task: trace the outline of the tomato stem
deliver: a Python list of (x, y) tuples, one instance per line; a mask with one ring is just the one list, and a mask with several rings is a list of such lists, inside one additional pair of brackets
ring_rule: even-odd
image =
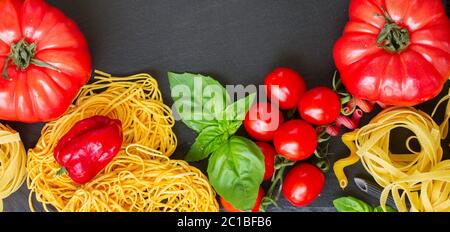
[(284, 173), (287, 167), (293, 166), (296, 163), (285, 159), (281, 156), (279, 155), (275, 157), (279, 160), (277, 160), (275, 166), (276, 171), (273, 177), (272, 176), (271, 184), (268, 191), (266, 195), (263, 199), (261, 205), (261, 211), (265, 211), (270, 205), (274, 205), (278, 208), (277, 202), (281, 193), (282, 188), (283, 184), (283, 179)]
[(325, 173), (329, 171), (330, 167), (329, 160), (327, 159), (323, 159), (316, 162), (316, 166), (320, 169)]
[[(350, 116), (355, 112), (357, 108), (356, 99), (349, 96), (349, 100), (348, 101), (344, 98), (341, 99), (341, 114), (345, 116)], [(344, 105), (350, 102), (352, 102), (352, 104), (349, 104), (353, 107), (351, 109), (347, 106)]]
[(297, 112), (297, 108), (294, 109), (290, 110), (289, 109), (286, 113), (286, 119), (289, 120), (293, 119), (295, 115)]
[(326, 128), (326, 126), (322, 126), (324, 127), (317, 128), (318, 134), (319, 132), (318, 136), (318, 140), (317, 138), (318, 143), (321, 143), (329, 141), (331, 138), (331, 136), (327, 133)]
[(332, 81), (332, 85), (335, 92), (339, 92), (339, 90), (342, 84), (341, 80), (338, 77), (338, 71), (336, 70), (333, 75)]
[(328, 172), (330, 167), (330, 162), (328, 158), (329, 154), (329, 143), (327, 143), (325, 147), (319, 150), (316, 150), (314, 154), (317, 159), (317, 161), (315, 161), (316, 166), (321, 169), (324, 173)]
[(388, 13), (384, 7), (381, 7), (383, 14), (382, 16), (386, 19), (386, 23), (379, 34), (377, 40), (377, 46), (384, 49), (389, 52), (397, 53), (402, 51), (408, 47), (410, 43), (410, 37), (409, 32), (407, 29), (400, 26), (396, 23)]
[[(338, 72), (336, 70), (335, 72), (332, 79), (332, 83), (334, 91), (340, 96), (342, 97), (340, 98), (341, 104), (341, 114), (345, 116), (349, 116), (353, 114), (355, 112), (356, 108), (356, 99), (354, 98), (348, 93), (344, 90), (345, 91), (339, 91), (342, 86), (342, 83), (338, 76)], [(353, 107), (351, 109), (345, 105), (350, 102), (352, 102)]]
[(8, 56), (5, 61), (5, 65), (4, 65), (2, 73), (2, 77), (7, 80), (11, 80), (7, 74), (8, 62), (9, 64), (10, 59)]
[(53, 65), (40, 60), (34, 58), (37, 52), (36, 48), (36, 44), (34, 42), (30, 44), (23, 38), (16, 43), (11, 45), (10, 50), (10, 55), (6, 58), (2, 74), (3, 78), (10, 80), (10, 78), (7, 73), (8, 67), (10, 62), (16, 66), (16, 70), (20, 69), (24, 72), (30, 64), (36, 65), (35, 66), (48, 68), (56, 71), (61, 72), (61, 70)]
[(65, 167), (61, 167), (56, 174), (56, 176), (60, 176), (67, 173), (67, 169)]

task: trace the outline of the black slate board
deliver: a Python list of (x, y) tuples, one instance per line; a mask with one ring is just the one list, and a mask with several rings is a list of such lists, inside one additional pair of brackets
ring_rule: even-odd
[[(212, 75), (224, 84), (262, 84), (264, 76), (273, 68), (279, 66), (290, 66), (302, 73), (310, 87), (330, 84), (334, 68), (332, 57), (332, 46), (339, 37), (348, 19), (348, 0), (169, 0), (50, 0), (49, 2), (61, 9), (78, 23), (88, 40), (92, 54), (94, 68), (117, 75), (123, 75), (141, 72), (149, 72), (158, 80), (166, 103), (171, 105), (171, 101), (166, 72), (170, 71), (185, 72), (197, 72)], [(376, 204), (376, 200), (368, 198), (359, 193), (352, 182), (346, 191), (341, 191), (333, 174), (328, 172), (326, 186), (320, 197), (308, 207), (296, 208), (282, 199), (280, 203), (281, 208), (271, 210), (276, 211), (334, 211), (332, 200), (342, 195), (351, 194)], [(174, 128), (179, 140), (179, 146), (174, 157), (183, 158), (196, 135), (180, 122)], [(20, 132), (27, 148), (33, 147), (37, 141), (43, 124), (28, 125), (20, 123), (9, 123)], [(24, 185), (21, 190), (5, 200), (5, 211), (28, 211), (28, 191)], [(346, 148), (336, 139), (331, 142), (331, 161), (347, 155)], [(350, 176), (365, 174), (361, 167), (357, 165), (349, 171)], [(428, 104), (423, 108), (430, 109), (433, 104)], [(205, 163), (194, 164), (203, 168)], [(363, 120), (367, 122), (370, 115)]]

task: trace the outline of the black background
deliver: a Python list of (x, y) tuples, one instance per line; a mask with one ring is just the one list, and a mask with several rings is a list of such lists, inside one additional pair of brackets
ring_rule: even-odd
[[(332, 48), (335, 41), (339, 38), (348, 18), (348, 0), (163, 0), (50, 0), (51, 4), (59, 8), (78, 23), (90, 45), (94, 68), (116, 75), (126, 75), (141, 72), (148, 72), (158, 80), (166, 103), (172, 105), (167, 78), (168, 71), (201, 73), (211, 75), (223, 84), (262, 84), (264, 76), (272, 69), (278, 66), (286, 66), (298, 70), (305, 78), (310, 88), (319, 85), (330, 85), (334, 67), (332, 56)], [(375, 205), (377, 201), (361, 194), (350, 180), (350, 186), (344, 191), (340, 189), (333, 173), (329, 172), (324, 190), (320, 197), (308, 207), (296, 208), (282, 199), (280, 210), (273, 207), (272, 211), (333, 211), (332, 200), (340, 196), (350, 194), (368, 201)], [(180, 142), (174, 157), (182, 159), (197, 135), (179, 121), (174, 129)], [(31, 149), (37, 141), (43, 124), (26, 125), (19, 123), (9, 123), (20, 132), (26, 147)], [(28, 192), (25, 185), (21, 189), (5, 201), (5, 211), (28, 211)], [(347, 155), (347, 151), (338, 139), (331, 141), (331, 161)], [(359, 164), (349, 170), (349, 177), (356, 175), (365, 175)], [(430, 109), (432, 103), (422, 108)], [(205, 164), (194, 164), (201, 167)], [(366, 116), (365, 123), (370, 118)]]

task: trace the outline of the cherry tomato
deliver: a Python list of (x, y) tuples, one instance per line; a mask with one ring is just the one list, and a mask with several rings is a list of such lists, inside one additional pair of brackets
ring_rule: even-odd
[(299, 101), (302, 96), (307, 90), (305, 82), (302, 76), (295, 71), (291, 69), (287, 68), (277, 68), (270, 73), (269, 73), (264, 82), (267, 88), (267, 94), (270, 100), (274, 104), (278, 104), (282, 110), (286, 110), (295, 109), (297, 106)]
[(279, 126), (284, 122), (284, 118), (282, 114), (276, 106), (269, 103), (258, 103), (251, 108), (247, 114), (244, 121), (244, 126), (248, 134), (254, 139), (260, 141), (268, 141), (272, 140), (275, 133)]
[(304, 94), (300, 101), (299, 106), (299, 111), (303, 119), (308, 122), (315, 125), (326, 125), (335, 122), (340, 114), (341, 110), (341, 106), (340, 99), (336, 92), (326, 87), (317, 87), (313, 89)]
[(315, 129), (309, 124), (302, 120), (291, 120), (280, 126), (280, 127), (276, 132), (274, 136), (274, 143), (277, 153), (281, 155), (285, 158), (292, 161), (298, 161), (306, 159), (310, 157), (316, 151), (317, 147), (317, 135)]
[(309, 204), (319, 196), (322, 191), (325, 181), (325, 177), (323, 173), (320, 169), (313, 165), (306, 163), (299, 164), (289, 171), (284, 181), (282, 190), (283, 194), (287, 200), (291, 203), (296, 206), (305, 206)]
[[(264, 192), (262, 188), (260, 187), (256, 201), (254, 206), (252, 210), (250, 211), (255, 212), (259, 212), (260, 210), (260, 206), (262, 199), (264, 196)], [(220, 201), (223, 208), (228, 212), (244, 212), (235, 208), (221, 197), (220, 196)]]
[(271, 179), (274, 173), (274, 164), (275, 160), (276, 152), (272, 145), (271, 145), (267, 143), (260, 142), (256, 142), (256, 143), (261, 150), (264, 156), (265, 160), (265, 168), (264, 181), (267, 181)]

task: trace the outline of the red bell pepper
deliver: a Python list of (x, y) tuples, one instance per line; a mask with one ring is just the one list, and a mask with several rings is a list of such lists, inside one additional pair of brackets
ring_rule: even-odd
[(95, 177), (117, 155), (121, 148), (123, 140), (122, 125), (120, 120), (114, 120), (104, 116), (95, 116), (78, 122), (63, 136), (57, 145), (54, 152), (54, 156), (58, 163), (63, 166), (62, 171), (66, 171), (73, 181), (79, 184), (85, 184)]

